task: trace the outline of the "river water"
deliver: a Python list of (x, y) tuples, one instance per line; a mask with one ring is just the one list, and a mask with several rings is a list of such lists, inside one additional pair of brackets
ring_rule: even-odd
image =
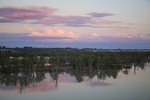
[[(17, 75), (17, 76), (9, 74), (9, 75), (0, 73), (0, 83), (1, 81), (0, 90), (0, 100), (150, 100), (150, 63), (145, 63), (143, 68), (139, 67), (132, 66), (132, 68), (119, 70), (112, 70), (102, 71), (100, 70), (96, 72), (89, 72), (76, 70), (76, 71), (69, 70), (58, 72), (57, 71), (53, 72), (42, 72), (32, 73), (32, 75), (18, 74)], [(84, 73), (88, 73), (88, 75), (86, 74)]]

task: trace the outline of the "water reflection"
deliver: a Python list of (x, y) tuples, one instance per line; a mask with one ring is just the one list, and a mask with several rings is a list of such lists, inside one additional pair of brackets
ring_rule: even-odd
[(74, 69), (73, 67), (67, 67), (63, 68), (59, 67), (53, 67), (48, 69), (50, 70), (41, 71), (37, 70), (26, 72), (10, 73), (0, 73), (0, 90), (5, 91), (16, 91), (17, 93), (32, 92), (37, 92), (41, 91), (43, 92), (50, 91), (58, 89), (59, 85), (59, 83), (83, 83), (87, 84), (87, 86), (95, 87), (102, 86), (109, 86), (113, 85), (113, 84), (102, 81), (104, 80), (108, 80), (106, 79), (111, 78), (115, 79), (118, 77), (118, 73), (121, 72), (126, 75), (130, 72), (131, 68), (135, 69), (134, 70), (134, 74), (136, 74), (136, 71), (140, 69), (144, 69), (147, 67), (149, 67), (149, 63), (141, 63), (137, 64), (132, 64), (131, 66), (127, 66), (123, 68), (117, 68), (119, 67), (113, 68), (109, 68), (105, 67), (101, 68), (102, 67), (88, 68), (84, 67), (81, 69), (77, 69), (79, 68)]
[(93, 87), (97, 87), (104, 86), (102, 87), (106, 86), (110, 86), (114, 84), (104, 82), (102, 81), (95, 81), (91, 83), (86, 84), (89, 86)]

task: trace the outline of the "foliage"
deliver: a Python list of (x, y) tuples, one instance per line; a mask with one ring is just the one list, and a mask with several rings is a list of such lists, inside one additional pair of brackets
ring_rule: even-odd
[(44, 68), (45, 63), (49, 63), (54, 66), (60, 66), (58, 67), (65, 66), (70, 66), (74, 68), (80, 69), (87, 68), (106, 68), (104, 67), (111, 68), (122, 68), (130, 66), (134, 63), (145, 62), (146, 62), (150, 61), (150, 52), (148, 51), (137, 51), (139, 50), (130, 51), (126, 50), (122, 51), (120, 50), (119, 52), (115, 50), (110, 51), (106, 50), (87, 49), (67, 48), (5, 48), (10, 52), (0, 52), (0, 70), (6, 72), (15, 72), (25, 70), (25, 71), (39, 69), (45, 70), (45, 66)]

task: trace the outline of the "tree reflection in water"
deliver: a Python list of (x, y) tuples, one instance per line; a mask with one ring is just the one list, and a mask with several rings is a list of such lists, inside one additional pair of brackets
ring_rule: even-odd
[[(50, 88), (55, 89), (58, 87), (59, 83), (58, 78), (59, 80), (59, 75), (63, 74), (65, 73), (70, 75), (71, 76), (75, 77), (75, 78), (77, 82), (81, 82), (84, 81), (84, 77), (88, 77), (89, 79), (93, 79), (96, 75), (99, 80), (104, 80), (107, 78), (112, 78), (116, 79), (118, 75), (118, 74), (121, 70), (124, 74), (128, 74), (131, 68), (133, 67), (134, 68), (134, 72), (136, 75), (136, 70), (140, 68), (140, 69), (144, 69), (147, 65), (148, 67), (147, 63), (142, 62), (140, 63), (134, 63), (124, 67), (98, 67), (86, 68), (88, 67), (76, 68), (70, 66), (68, 67), (63, 66), (65, 67), (58, 66), (56, 67), (52, 67), (47, 70), (42, 71), (38, 70), (28, 71), (29, 72), (25, 71), (26, 72), (22, 71), (17, 73), (0, 73), (0, 85), (1, 83), (0, 89), (4, 89), (4, 84), (6, 87), (10, 87), (17, 86), (17, 88), (19, 88), (17, 92), (20, 93), (26, 92), (25, 91), (25, 89), (34, 86), (39, 83), (43, 81), (43, 80), (47, 78), (46, 75), (49, 75), (50, 80), (49, 84), (53, 86), (49, 87)], [(98, 83), (93, 83), (94, 85), (92, 86), (98, 86), (98, 84), (105, 84), (100, 82)], [(108, 83), (107, 85), (109, 85)], [(44, 89), (43, 90), (44, 92)]]

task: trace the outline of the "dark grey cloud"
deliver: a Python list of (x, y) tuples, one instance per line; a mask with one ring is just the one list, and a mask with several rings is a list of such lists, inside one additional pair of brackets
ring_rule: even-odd
[(99, 27), (91, 25), (81, 24), (68, 23), (66, 24), (65, 25), (65, 26), (76, 27), (90, 27), (95, 28), (99, 28)]
[(79, 27), (83, 26), (81, 27), (86, 27), (87, 24), (93, 24), (89, 21), (91, 21), (91, 18), (90, 17), (82, 16), (54, 16), (52, 15), (46, 19), (40, 20), (33, 23), (35, 24), (39, 24), (50, 25), (54, 25), (61, 24), (67, 26), (74, 26), (72, 27), (76, 26), (75, 27), (81, 26)]
[(0, 19), (0, 23), (16, 23), (20, 21), (15, 20), (5, 19)]
[(96, 18), (100, 18), (110, 16), (114, 16), (116, 14), (108, 13), (102, 13), (93, 12), (86, 14), (89, 15), (92, 17)]
[[(101, 22), (97, 22), (99, 21), (98, 19), (94, 19), (90, 17), (84, 16), (52, 16), (52, 14), (49, 18), (41, 20), (34, 22), (32, 23), (35, 24), (42, 24), (47, 25), (54, 26), (58, 24), (65, 25), (65, 26), (78, 27), (85, 27), (100, 28), (117, 28), (114, 26), (115, 27), (111, 26), (107, 26), (110, 25), (117, 23), (122, 23), (118, 21), (111, 21), (107, 20), (107, 23), (105, 20), (104, 22), (102, 18), (100, 21)], [(106, 26), (101, 26), (103, 25), (108, 25)]]
[(75, 24), (82, 25), (80, 24), (84, 25), (82, 24), (87, 24), (91, 19), (92, 18), (81, 16), (69, 16), (66, 22), (66, 23), (71, 24)]

